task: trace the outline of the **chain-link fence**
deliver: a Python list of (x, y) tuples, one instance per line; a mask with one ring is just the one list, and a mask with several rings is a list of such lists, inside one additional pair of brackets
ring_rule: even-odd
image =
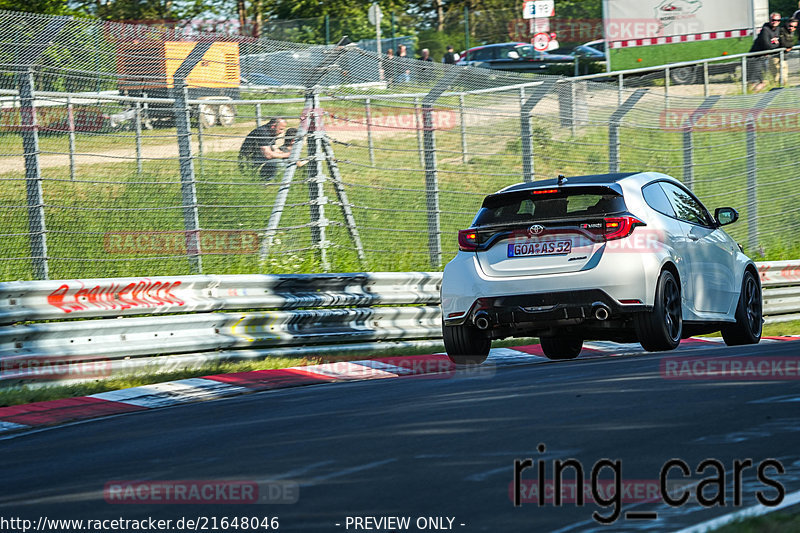
[(798, 256), (800, 241), (794, 232), (800, 223), (793, 190), (795, 161), (800, 142), (800, 95), (795, 88), (744, 96), (663, 95), (659, 90), (618, 89), (617, 85), (476, 69), (381, 56), (355, 47), (314, 46), (211, 34), (194, 34), (86, 20), (4, 12), (0, 14), (0, 235), (0, 279), (74, 278), (201, 273), (259, 273), (437, 269), (457, 252), (457, 230), (468, 227), (484, 196), (510, 184), (556, 176), (639, 170), (661, 171), (682, 179), (711, 207), (730, 205), (740, 210), (743, 219), (730, 230), (751, 253), (773, 259)]

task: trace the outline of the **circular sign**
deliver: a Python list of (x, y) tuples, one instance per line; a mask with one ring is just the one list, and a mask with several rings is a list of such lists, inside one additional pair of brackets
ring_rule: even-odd
[(547, 33), (541, 32), (535, 34), (532, 39), (532, 43), (535, 50), (540, 51), (547, 51), (550, 40), (550, 35)]

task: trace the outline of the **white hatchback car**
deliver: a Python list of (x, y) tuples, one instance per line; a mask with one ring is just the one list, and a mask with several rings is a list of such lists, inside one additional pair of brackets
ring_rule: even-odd
[(538, 335), (544, 354), (551, 359), (570, 359), (579, 356), (585, 339), (640, 342), (647, 351), (673, 350), (683, 337), (719, 331), (728, 345), (759, 343), (762, 329), (761, 285), (757, 268), (721, 226), (735, 222), (739, 214), (732, 208), (718, 208), (713, 218), (699, 200), (676, 179), (660, 173), (642, 172), (568, 177), (514, 185), (486, 197), (470, 228), (459, 232), (459, 253), (445, 268), (441, 292), (444, 344), (451, 360), (460, 364), (478, 364), (486, 359), (493, 339)]

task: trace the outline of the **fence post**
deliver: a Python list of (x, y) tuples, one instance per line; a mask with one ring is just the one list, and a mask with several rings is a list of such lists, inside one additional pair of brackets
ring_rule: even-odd
[(416, 129), (417, 141), (420, 158), (420, 164), (422, 168), (425, 168), (425, 155), (423, 143), (422, 126), (420, 117), (419, 104), (419, 98), (415, 97), (414, 102), (414, 109)]
[(204, 148), (203, 139), (204, 129), (203, 120), (199, 118), (198, 123), (198, 149), (197, 160), (199, 169), (199, 173), (201, 177), (201, 179), (204, 174)]
[(33, 69), (27, 68), (18, 74), (20, 104), (21, 126), (26, 175), (26, 187), (27, 205), (33, 274), (35, 279), (44, 280), (49, 279), (49, 270), (47, 250), (45, 216), (41, 172), (39, 157), (39, 140), (34, 95), (34, 76)]
[(262, 121), (262, 104), (257, 102), (256, 107), (256, 126), (260, 128)]
[(708, 97), (709, 95), (709, 69), (708, 62), (704, 62), (703, 65), (704, 88), (704, 97)]
[(190, 72), (202, 59), (213, 43), (209, 41), (197, 43), (175, 72), (173, 94), (175, 119), (179, 152), (183, 214), (186, 239), (187, 253), (192, 273), (202, 274), (202, 261), (199, 232), (200, 228), (195, 174), (191, 144), (191, 111), (188, 101), (188, 90), (186, 79)]
[(618, 74), (618, 107), (622, 105), (623, 101), (624, 80), (622, 74)]
[(428, 231), (428, 243), (431, 268), (436, 269), (441, 268), (442, 261), (440, 214), (438, 177), (433, 110), (434, 105), (444, 92), (462, 76), (464, 69), (458, 69), (457, 71), (446, 76), (437, 83), (424, 98), (422, 111), (423, 117), (424, 141), (424, 160)]
[(707, 113), (720, 98), (720, 96), (714, 96), (712, 97), (707, 97), (699, 107), (691, 114), (688, 124), (684, 125), (683, 138), (684, 167), (683, 169), (684, 183), (690, 190), (694, 191), (694, 185), (693, 130), (694, 126), (701, 117)]
[(75, 181), (75, 154), (76, 150), (75, 141), (75, 130), (74, 111), (74, 107), (71, 101), (71, 98), (68, 94), (67, 98), (68, 124), (69, 147), (70, 177), (71, 181)]
[(311, 112), (305, 117), (309, 122), (308, 132), (311, 137), (308, 143), (308, 183), (310, 218), (310, 223), (312, 246), (318, 250), (322, 267), (325, 272), (330, 271), (330, 264), (328, 259), (327, 250), (330, 243), (326, 238), (326, 229), (329, 222), (326, 216), (324, 206), (328, 200), (324, 193), (324, 184), (326, 180), (323, 170), (323, 162), (325, 155), (322, 144), (323, 133), (319, 105), (319, 95), (313, 91)]
[(534, 181), (535, 177), (534, 170), (534, 158), (532, 134), (531, 121), (531, 113), (533, 109), (552, 89), (555, 85), (556, 81), (555, 79), (548, 78), (535, 88), (529, 98), (521, 103), (520, 114), (520, 132), (522, 147), (522, 155), (523, 181), (528, 182)]
[(71, 19), (65, 16), (54, 17), (34, 38), (33, 42), (24, 47), (15, 59), (17, 66), (17, 81), (19, 88), (21, 124), (26, 180), (26, 197), (33, 277), (43, 280), (49, 279), (49, 269), (41, 170), (39, 156), (40, 152), (34, 93), (34, 66), (41, 56), (54, 41), (64, 27)]
[(366, 123), (368, 146), (370, 164), (373, 166), (375, 165), (374, 153), (374, 145), (372, 131), (372, 125), (371, 102), (370, 98), (365, 98), (365, 107)]
[(462, 158), (462, 163), (467, 165), (468, 150), (466, 129), (465, 104), (464, 94), (459, 94), (459, 106), (460, 124), (461, 136)]
[(748, 91), (747, 82), (747, 74), (748, 76), (747, 67), (747, 57), (742, 57), (741, 60), (742, 82), (742, 94), (746, 95)]
[(784, 77), (783, 72), (784, 74), (785, 51), (784, 49), (781, 49), (779, 53), (779, 83), (781, 87), (785, 86), (787, 80)]
[(609, 172), (614, 173), (619, 172), (620, 162), (620, 148), (621, 146), (619, 134), (619, 130), (621, 122), (624, 117), (646, 93), (648, 89), (637, 89), (611, 116), (609, 120)]
[(665, 91), (664, 95), (665, 101), (665, 108), (669, 108), (669, 99), (670, 77), (670, 69), (668, 65), (665, 69)]
[(135, 137), (136, 153), (137, 173), (141, 174), (143, 170), (142, 163), (142, 106), (141, 102), (136, 102), (135, 107)]
[(770, 103), (781, 91), (769, 91), (752, 107), (754, 112), (748, 114), (746, 125), (746, 151), (747, 197), (748, 239), (748, 246), (750, 253), (754, 253), (759, 244), (757, 189), (758, 184), (757, 149), (756, 143), (757, 139), (755, 118), (760, 111), (765, 109)]

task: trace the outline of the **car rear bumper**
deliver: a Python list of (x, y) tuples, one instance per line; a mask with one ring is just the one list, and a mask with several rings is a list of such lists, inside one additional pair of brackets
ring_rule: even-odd
[[(477, 298), (467, 313), (459, 316), (445, 316), (445, 325), (476, 324), (476, 318), (481, 317), (486, 319), (490, 327), (542, 322), (550, 322), (573, 319), (600, 321), (615, 318), (620, 318), (627, 314), (645, 311), (649, 309), (645, 304), (621, 304), (601, 289), (575, 290)], [(601, 318), (596, 317), (599, 311), (603, 317), (601, 309), (605, 311), (605, 317)]]

